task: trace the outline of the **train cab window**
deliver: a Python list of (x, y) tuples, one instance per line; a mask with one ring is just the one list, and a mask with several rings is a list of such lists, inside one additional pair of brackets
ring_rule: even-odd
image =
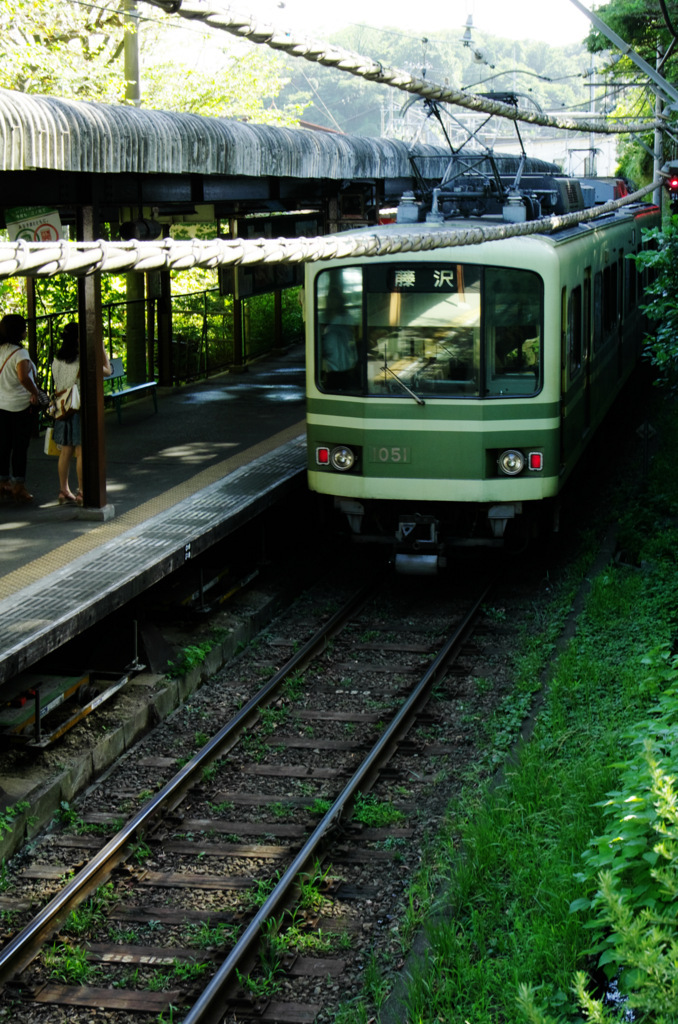
[(318, 354), (318, 383), (324, 391), (358, 394), (361, 388), (361, 375), (359, 353), (362, 347), (362, 314), (363, 292), (362, 269), (358, 267), (345, 267), (321, 273), (318, 277), (316, 294)]
[(410, 264), (379, 261), (361, 266), (321, 271), (316, 279), (316, 380), (321, 391), (337, 394), (408, 398), (510, 396), (535, 394), (541, 388), (542, 360), (543, 284), (541, 277), (531, 271), (453, 263), (435, 263), (421, 260)]
[(366, 390), (369, 395), (407, 397), (412, 394), (435, 397), (479, 395), (479, 383), (481, 284), (481, 269), (471, 265), (418, 263), (410, 266), (383, 265), (366, 268)]
[(541, 385), (541, 373), (543, 285), (540, 276), (529, 271), (500, 268), (487, 268), (485, 275), (484, 300), (484, 320), (486, 347), (486, 393), (496, 395), (527, 394), (536, 393)]

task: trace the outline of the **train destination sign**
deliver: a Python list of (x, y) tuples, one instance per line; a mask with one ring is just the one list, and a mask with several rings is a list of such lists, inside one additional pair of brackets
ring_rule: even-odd
[(457, 294), (461, 294), (478, 280), (478, 269), (472, 265), (455, 263), (435, 264), (419, 262), (406, 265), (368, 268), (367, 276), (368, 290), (372, 291)]

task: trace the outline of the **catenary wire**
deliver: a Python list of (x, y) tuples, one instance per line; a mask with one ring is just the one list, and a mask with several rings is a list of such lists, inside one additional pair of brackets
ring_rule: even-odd
[(599, 120), (588, 121), (556, 118), (494, 101), (489, 101), (412, 75), (405, 70), (387, 67), (372, 58), (354, 53), (329, 43), (293, 37), (290, 33), (259, 22), (248, 15), (241, 15), (213, 0), (141, 0), (160, 9), (188, 20), (201, 21), (214, 28), (271, 48), (327, 66), (431, 100), (454, 104), (477, 112), (504, 117), (511, 120), (574, 131), (608, 134), (628, 134), (666, 126), (664, 120), (650, 120), (640, 125), (612, 124)]

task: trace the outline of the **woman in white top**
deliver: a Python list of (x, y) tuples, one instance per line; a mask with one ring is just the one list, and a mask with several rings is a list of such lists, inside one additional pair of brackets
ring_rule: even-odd
[[(67, 416), (56, 419), (53, 435), (53, 440), (61, 449), (58, 461), (59, 491), (58, 498), (59, 504), (70, 503), (83, 504), (82, 487), (82, 460), (80, 408), (69, 411)], [(75, 385), (79, 385), (79, 330), (76, 322), (68, 322), (63, 329), (61, 345), (52, 364), (52, 374), (54, 389), (57, 399)], [(70, 490), (69, 475), (72, 458), (74, 453), (76, 457), (76, 471), (78, 483), (78, 489), (76, 495)], [(112, 369), (104, 347), (103, 375), (111, 375)]]
[(38, 404), (38, 391), (35, 375), (35, 368), (23, 344), (27, 331), (26, 321), (22, 315), (9, 314), (0, 319), (0, 500), (12, 499), (20, 503), (32, 502), (33, 496), (25, 487), (28, 448), (33, 428), (33, 412), (31, 407)]

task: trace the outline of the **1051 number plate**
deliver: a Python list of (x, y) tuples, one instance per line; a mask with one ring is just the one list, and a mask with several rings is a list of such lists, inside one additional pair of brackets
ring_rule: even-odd
[(368, 448), (369, 456), (369, 461), (373, 463), (406, 464), (410, 462), (411, 448), (404, 446), (371, 446)]

